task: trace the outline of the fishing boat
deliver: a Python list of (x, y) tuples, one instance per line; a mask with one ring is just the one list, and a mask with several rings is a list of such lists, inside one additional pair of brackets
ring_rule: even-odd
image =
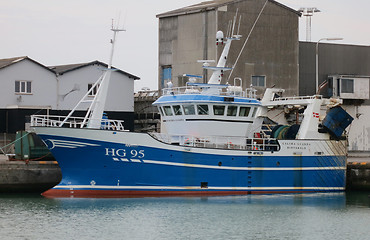
[(201, 76), (187, 75), (190, 80), (184, 87), (173, 87), (171, 83), (163, 90), (162, 95), (154, 104), (160, 112), (162, 125), (161, 132), (141, 133), (125, 131), (122, 121), (104, 118), (104, 104), (107, 93), (116, 33), (120, 30), (112, 28), (114, 35), (110, 62), (104, 76), (97, 81), (98, 92), (84, 118), (73, 117), (73, 111), (67, 116), (33, 115), (31, 124), (33, 129), (43, 140), (59, 163), (63, 176), (60, 183), (42, 194), (49, 197), (126, 197), (149, 196), (186, 196), (324, 192), (341, 191), (345, 190), (347, 143), (344, 130), (352, 122), (352, 117), (341, 108), (339, 99), (325, 99), (320, 95), (296, 97), (283, 97), (284, 89), (267, 88), (261, 100), (256, 99), (256, 91), (253, 87), (243, 88), (241, 78), (235, 78), (232, 84), (220, 84), (225, 70), (231, 70), (225, 66), (232, 40), (239, 40), (241, 36), (237, 34), (224, 37), (221, 31), (217, 32), (215, 43), (225, 45), (216, 66), (211, 67), (206, 60), (203, 67), (214, 71), (207, 83), (199, 83)]

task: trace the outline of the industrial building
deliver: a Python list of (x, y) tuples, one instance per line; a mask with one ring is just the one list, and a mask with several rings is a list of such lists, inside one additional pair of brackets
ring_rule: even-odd
[[(312, 95), (315, 93), (316, 63), (316, 46), (318, 51), (318, 80), (319, 84), (323, 83), (330, 76), (337, 75), (370, 76), (370, 47), (366, 46), (341, 44), (326, 43), (307, 42), (299, 42), (299, 91), (300, 95)], [(334, 95), (345, 99), (361, 99), (360, 96), (353, 95), (352, 98), (347, 98), (339, 94)], [(368, 95), (367, 95), (366, 99), (362, 99), (363, 101), (358, 103), (370, 103)], [(369, 92), (369, 86), (362, 86), (360, 88)], [(323, 95), (332, 96), (330, 93), (322, 92)]]
[[(233, 42), (227, 62), (228, 66), (234, 67), (233, 72), (225, 72), (221, 83), (231, 82), (236, 77), (243, 78), (243, 89), (251, 85), (258, 90), (259, 97), (263, 93), (265, 88), (275, 86), (286, 90), (285, 96), (312, 95), (316, 93), (317, 85), (321, 85), (319, 94), (328, 97), (340, 97), (343, 101), (343, 107), (355, 118), (349, 130), (349, 151), (370, 151), (370, 128), (367, 121), (370, 117), (370, 46), (363, 46), (343, 44), (333, 44), (325, 42), (298, 42), (298, 20), (301, 15), (299, 11), (290, 8), (272, 0), (213, 0), (159, 14), (157, 16), (159, 20), (159, 44), (158, 89), (167, 88), (166, 82), (171, 82), (174, 87), (185, 86), (188, 79), (184, 74), (194, 74), (204, 76), (198, 81), (206, 82), (209, 73), (202, 69), (202, 63), (196, 60), (218, 60), (222, 50), (222, 46), (216, 46), (215, 41), (216, 32), (221, 29), (225, 34), (230, 31), (229, 22), (237, 15), (237, 25), (240, 17), (240, 29), (233, 32), (244, 36), (238, 41)], [(316, 68), (316, 56), (319, 60)], [(316, 70), (318, 75), (316, 80)]]
[(315, 93), (316, 79), (316, 47), (318, 50), (318, 83), (323, 86), (319, 93), (326, 97), (337, 97), (343, 100), (343, 107), (355, 119), (348, 130), (348, 142), (350, 151), (358, 151), (370, 153), (370, 128), (368, 120), (370, 117), (370, 46), (351, 45), (308, 42), (300, 42), (299, 61), (299, 91), (300, 95), (312, 95)]
[[(231, 20), (236, 16), (234, 34), (244, 35), (241, 40), (233, 42), (227, 62), (230, 67), (234, 66), (234, 71), (225, 71), (222, 83), (231, 82), (236, 77), (243, 78), (243, 88), (252, 85), (259, 90), (259, 94), (263, 93), (264, 88), (276, 85), (285, 89), (289, 95), (297, 95), (299, 90), (298, 77), (299, 56), (298, 33), (298, 20), (301, 14), (297, 11), (272, 0), (265, 1), (259, 0), (218, 0), (205, 2), (156, 15), (159, 19), (159, 80), (158, 85), (159, 89), (165, 88), (168, 81), (172, 81), (174, 87), (185, 85), (188, 80), (183, 74), (194, 74), (203, 76), (202, 82), (207, 81), (208, 73), (202, 69), (202, 64), (196, 60), (213, 60), (217, 61), (221, 53), (223, 46), (216, 46), (215, 35), (220, 30), (224, 32), (225, 37), (232, 32)], [(245, 45), (238, 62), (236, 61), (243, 45)]]

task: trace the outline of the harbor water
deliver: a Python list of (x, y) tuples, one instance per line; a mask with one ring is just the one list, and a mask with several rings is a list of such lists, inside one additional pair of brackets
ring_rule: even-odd
[(0, 235), (2, 240), (15, 239), (187, 239), (335, 239), (370, 239), (370, 203), (369, 192), (350, 192), (348, 193), (333, 193), (237, 196), (209, 197), (139, 198), (104, 199), (78, 198), (70, 198), (50, 199), (35, 195), (0, 195)]

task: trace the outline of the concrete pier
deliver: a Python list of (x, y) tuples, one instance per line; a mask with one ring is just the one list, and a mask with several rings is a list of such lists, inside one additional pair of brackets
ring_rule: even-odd
[(362, 191), (370, 191), (370, 151), (349, 151), (348, 155), (347, 164), (347, 184), (346, 189), (349, 191), (353, 190)]
[(57, 162), (55, 161), (9, 161), (6, 156), (0, 154), (0, 193), (41, 193), (49, 189), (58, 184), (61, 180), (62, 176), (61, 171)]
[(368, 162), (349, 162), (347, 166), (347, 190), (349, 190), (370, 191), (370, 163)]

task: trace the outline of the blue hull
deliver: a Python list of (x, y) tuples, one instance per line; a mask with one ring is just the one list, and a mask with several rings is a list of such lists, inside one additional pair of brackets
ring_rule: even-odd
[[(40, 137), (45, 141), (60, 165), (63, 177), (61, 183), (43, 194), (47, 196), (81, 197), (96, 196), (100, 197), (121, 196), (185, 195), (213, 195), (267, 193), (344, 191), (345, 185), (346, 155), (321, 155), (317, 156), (287, 155), (282, 154), (282, 150), (274, 152), (204, 149), (176, 146), (157, 142), (155, 147), (137, 144), (127, 143), (123, 140), (119, 142), (95, 140), (84, 137), (69, 137), (39, 133)], [(130, 133), (120, 133), (139, 138), (144, 135), (147, 142), (147, 134)]]

